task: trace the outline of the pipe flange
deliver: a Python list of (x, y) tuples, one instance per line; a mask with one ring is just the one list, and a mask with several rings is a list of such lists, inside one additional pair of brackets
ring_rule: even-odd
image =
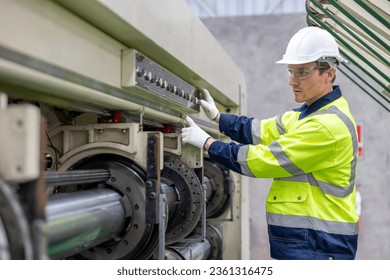
[(182, 161), (172, 156), (165, 156), (164, 163), (164, 168), (161, 175), (161, 181), (169, 187), (174, 188), (178, 197), (177, 206), (173, 214), (170, 208), (170, 217), (168, 221), (167, 229), (165, 234), (166, 238), (165, 242), (167, 245), (172, 244), (181, 240), (187, 236), (194, 230), (198, 223), (202, 214), (203, 208), (203, 192), (201, 184), (196, 174)]
[[(166, 259), (171, 260), (192, 260), (194, 256), (196, 260), (199, 257), (204, 260), (221, 260), (223, 251), (223, 242), (221, 234), (219, 230), (215, 227), (211, 225), (207, 225), (206, 232), (206, 236), (205, 240), (202, 240), (202, 227), (198, 225), (193, 234), (188, 237), (187, 241), (179, 242), (171, 246), (167, 247), (165, 251), (165, 255)], [(195, 253), (195, 257), (193, 253)]]
[[(106, 169), (110, 171), (111, 176), (106, 182), (98, 185), (99, 188), (109, 188), (114, 190), (122, 195), (124, 207), (127, 214), (127, 221), (128, 225), (124, 231), (116, 236), (111, 240), (100, 245), (89, 249), (78, 254), (75, 258), (94, 259), (146, 259), (150, 257), (158, 243), (158, 227), (145, 223), (145, 183), (146, 179), (145, 172), (137, 165), (129, 159), (115, 155), (103, 155), (105, 154), (91, 157), (84, 160), (71, 167), (71, 169)], [(77, 189), (97, 188), (95, 183), (90, 185), (77, 186)], [(71, 185), (70, 188), (75, 188)]]

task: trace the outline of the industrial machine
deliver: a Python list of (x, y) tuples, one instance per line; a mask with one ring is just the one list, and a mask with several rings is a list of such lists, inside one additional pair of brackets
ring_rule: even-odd
[[(158, 259), (190, 260), (199, 259), (249, 259), (249, 211), (246, 179), (210, 160), (204, 151), (181, 143), (180, 130), (185, 126), (184, 117), (189, 114), (196, 123), (214, 137), (226, 141), (216, 125), (207, 119), (199, 104), (198, 87), (205, 87), (210, 91), (221, 112), (245, 114), (246, 106), (245, 80), (240, 70), (183, 0), (117, 0), (0, 0), (0, 260), (19, 259), (153, 260)], [(380, 0), (358, 1), (347, 0), (329, 1), (307, 0), (307, 23), (330, 31), (340, 44), (342, 53), (355, 67), (344, 65), (339, 69), (389, 112), (389, 2)], [(372, 80), (361, 79), (362, 71)]]
[(210, 259), (249, 259), (249, 229), (248, 200), (245, 179), (213, 162), (201, 150), (181, 143), (180, 130), (185, 125), (184, 118), (188, 114), (204, 129), (215, 137), (224, 140), (216, 125), (208, 120), (198, 102), (198, 87), (208, 88), (218, 104), (220, 111), (245, 114), (245, 83), (242, 73), (183, 0), (149, 0), (119, 1), (97, 0), (0, 0), (0, 188), (0, 259), (85, 259), (89, 260)]

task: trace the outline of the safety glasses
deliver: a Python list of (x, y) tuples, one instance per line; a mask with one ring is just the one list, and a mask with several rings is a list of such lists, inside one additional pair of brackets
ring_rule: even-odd
[(314, 70), (323, 69), (329, 69), (329, 67), (323, 66), (312, 66), (314, 67), (300, 68), (287, 68), (288, 74), (290, 79), (294, 76), (298, 78), (300, 80), (302, 80), (310, 78), (312, 75)]

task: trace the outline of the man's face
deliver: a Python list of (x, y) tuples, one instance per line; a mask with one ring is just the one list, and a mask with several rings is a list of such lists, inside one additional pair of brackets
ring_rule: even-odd
[(320, 75), (320, 70), (315, 68), (317, 65), (316, 61), (304, 64), (288, 64), (288, 70), (291, 76), (290, 75), (289, 85), (292, 87), (296, 102), (300, 103), (305, 102), (309, 106), (321, 97), (332, 91), (332, 80), (334, 76), (334, 68), (327, 69), (324, 73)]

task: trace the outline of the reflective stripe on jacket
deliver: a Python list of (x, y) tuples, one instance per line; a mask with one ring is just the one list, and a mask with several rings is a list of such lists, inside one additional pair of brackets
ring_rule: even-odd
[(300, 258), (311, 259), (328, 257), (346, 259), (354, 258), (356, 253), (358, 228), (358, 216), (356, 210), (355, 183), (358, 146), (355, 121), (349, 111), (348, 103), (342, 96), (339, 88), (335, 87), (333, 91), (308, 107), (304, 105), (300, 110), (290, 111), (276, 117), (264, 120), (259, 120), (222, 114), (220, 120), (220, 130), (241, 144), (216, 142), (211, 145), (209, 151), (210, 158), (244, 175), (261, 178), (274, 178), (266, 203), (267, 219), (269, 230), (272, 257), (280, 259), (289, 258)]

